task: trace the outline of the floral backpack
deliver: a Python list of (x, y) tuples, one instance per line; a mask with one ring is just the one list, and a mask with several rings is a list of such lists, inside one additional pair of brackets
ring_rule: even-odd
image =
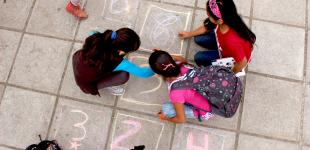
[[(212, 108), (212, 113), (228, 118), (232, 117), (236, 112), (242, 97), (242, 84), (240, 78), (236, 77), (230, 68), (221, 66), (208, 66), (206, 67), (201, 67), (193, 68), (188, 71), (182, 77), (182, 78), (171, 84), (170, 88), (171, 90), (178, 89), (193, 89), (199, 92), (203, 96), (207, 99)], [(188, 104), (195, 109), (200, 110), (199, 106), (195, 106)]]

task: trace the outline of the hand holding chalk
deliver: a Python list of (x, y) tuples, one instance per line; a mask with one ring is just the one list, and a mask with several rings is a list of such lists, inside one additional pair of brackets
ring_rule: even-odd
[(190, 32), (182, 31), (183, 32), (179, 32), (179, 38), (181, 39), (185, 39), (191, 37), (190, 34)]

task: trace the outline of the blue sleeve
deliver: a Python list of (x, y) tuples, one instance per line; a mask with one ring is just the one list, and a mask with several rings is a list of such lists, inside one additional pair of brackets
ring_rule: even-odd
[(147, 67), (140, 67), (132, 63), (126, 59), (122, 59), (124, 60), (112, 71), (124, 71), (128, 72), (133, 75), (143, 78), (147, 78), (152, 76), (156, 73), (153, 72), (151, 68)]

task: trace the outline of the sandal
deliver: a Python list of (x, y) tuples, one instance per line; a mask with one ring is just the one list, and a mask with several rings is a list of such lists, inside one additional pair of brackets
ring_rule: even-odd
[(80, 19), (84, 19), (88, 17), (88, 15), (85, 11), (81, 9), (79, 5), (78, 6), (74, 6), (71, 2), (69, 2), (66, 7), (67, 12), (68, 12), (74, 16), (80, 18)]

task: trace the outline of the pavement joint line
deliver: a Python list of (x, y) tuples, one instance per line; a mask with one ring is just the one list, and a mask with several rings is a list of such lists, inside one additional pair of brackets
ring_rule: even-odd
[(303, 146), (305, 146), (310, 147), (310, 144), (309, 144), (305, 142), (304, 142)]
[(304, 26), (296, 25), (285, 23), (279, 21), (275, 21), (259, 18), (257, 18), (253, 16), (252, 20), (261, 21), (269, 23), (272, 23), (285, 26), (288, 27), (293, 27), (303, 29), (307, 28)]
[[(112, 132), (111, 134), (112, 130), (111, 130), (113, 127), (114, 121), (117, 121), (114, 119), (116, 119), (115, 115), (117, 114), (116, 111), (117, 113), (117, 109), (116, 109), (118, 101), (120, 97), (118, 96), (116, 96), (115, 99), (114, 107), (112, 109), (112, 114), (110, 119), (110, 123), (108, 129), (107, 137), (104, 149), (107, 150), (110, 143), (109, 144), (110, 138), (112, 139)], [(112, 142), (114, 141), (110, 141)]]
[[(237, 126), (237, 132), (236, 134), (234, 146), (235, 150), (238, 150), (239, 145), (239, 141), (241, 126), (242, 119), (244, 106), (245, 104), (246, 87), (247, 81), (247, 76), (244, 76), (243, 85), (243, 94), (240, 106), (238, 107), (240, 107), (238, 119)], [(254, 4), (254, 0), (251, 0), (251, 4), (249, 20), (249, 28), (252, 29), (253, 23), (252, 25), (253, 20)], [(248, 71), (249, 67), (246, 67), (246, 73), (248, 73)], [(254, 50), (254, 47), (253, 48)]]
[[(51, 130), (53, 122), (55, 119), (55, 115), (59, 100), (60, 96), (60, 92), (62, 88), (62, 86), (66, 72), (67, 68), (69, 64), (69, 61), (71, 57), (71, 54), (74, 48), (75, 43), (75, 39), (77, 35), (81, 21), (82, 20), (77, 19), (77, 25), (73, 28), (75, 28), (74, 33), (73, 40), (71, 41), (71, 45), (66, 61), (64, 69), (62, 73), (61, 80), (58, 87), (56, 99), (53, 109), (52, 115), (50, 119), (50, 121), (48, 125), (48, 131), (47, 129), (46, 140), (49, 137)], [(84, 8), (85, 5), (87, 1), (86, 1), (82, 4), (82, 8)]]
[(3, 147), (15, 150), (25, 150), (23, 149), (22, 149), (8, 145), (2, 144), (0, 144), (1, 147)]
[[(197, 8), (195, 7), (192, 12), (192, 19), (190, 27), (190, 31), (193, 31), (194, 29), (195, 20), (196, 16)], [(187, 47), (185, 53), (185, 59), (188, 59), (189, 55), (189, 53), (191, 46), (191, 40), (193, 37), (192, 38), (188, 38), (187, 41), (184, 41), (187, 43)], [(195, 6), (198, 5), (198, 1), (196, 0), (195, 1)]]
[(308, 31), (309, 26), (308, 25), (309, 20), (308, 19), (308, 12), (309, 12), (308, 8), (308, 4), (309, 4), (308, 0), (306, 0), (306, 4), (305, 19), (305, 38), (304, 45), (305, 43), (304, 50), (304, 56), (303, 81), (304, 82), (303, 87), (303, 95), (301, 101), (302, 101), (301, 108), (301, 113), (300, 111), (301, 116), (300, 121), (300, 125), (299, 144), (299, 150), (301, 150), (303, 149), (304, 133), (304, 121), (305, 115), (304, 117), (306, 99), (307, 85), (307, 67), (308, 60), (307, 62), (308, 54), (308, 34), (309, 34)]
[[(195, 5), (193, 6), (184, 5), (170, 2), (161, 1), (161, 3), (170, 5), (175, 6), (183, 7), (188, 8), (194, 9), (195, 7)], [(194, 0), (196, 1), (198, 0)]]
[[(81, 99), (77, 98), (64, 95), (59, 95), (59, 99), (60, 98), (62, 98), (75, 101), (89, 104), (101, 106), (107, 107), (111, 107), (111, 105), (103, 104), (99, 102), (95, 103), (97, 102), (88, 101), (90, 100)], [(42, 91), (30, 88), (17, 85), (11, 84), (6, 85), (12, 87), (13, 87), (21, 89), (30, 91), (34, 92), (48, 95), (52, 96), (57, 97), (58, 95), (53, 93)]]
[(170, 140), (170, 144), (169, 149), (172, 150), (174, 140), (176, 131), (176, 125), (174, 122), (172, 132)]
[(288, 142), (294, 144), (299, 144), (299, 141), (297, 140), (290, 140), (282, 138), (269, 136), (265, 135), (258, 134), (256, 133), (252, 133), (244, 131), (240, 131), (240, 134), (242, 134), (246, 135), (260, 138), (270, 140), (274, 140), (284, 142)]
[(299, 140), (299, 149), (302, 150), (303, 138), (303, 134), (304, 124), (303, 126), (304, 118), (305, 105), (306, 97), (306, 83), (304, 83), (303, 88), (302, 98), (301, 101), (300, 120), (299, 137), (298, 136)]
[[(13, 57), (13, 62), (11, 64), (8, 75), (7, 74), (7, 78), (4, 85), (3, 91), (5, 91), (8, 84), (9, 79), (12, 73), (13, 67), (14, 67), (17, 56), (20, 49), (20, 47), (22, 43), (25, 32), (29, 22), (31, 16), (36, 2), (38, 0), (34, 0), (32, 3), (31, 8), (30, 6), (29, 15), (28, 13), (27, 17), (24, 27), (23, 27), (21, 35), (19, 40), (18, 45), (16, 49), (16, 51)], [(1, 107), (1, 103), (4, 95), (4, 93), (3, 93), (0, 98), (1, 99), (0, 103), (0, 107)]]
[(5, 30), (16, 32), (18, 32), (22, 33), (23, 32), (22, 29), (17, 29), (9, 27), (1, 26), (0, 25), (0, 29)]
[(39, 93), (44, 94), (50, 95), (51, 96), (55, 96), (56, 98), (57, 94), (51, 92), (43, 91), (27, 87), (19, 85), (11, 84), (12, 83), (7, 83), (7, 86), (18, 88), (25, 90), (26, 90)]
[(285, 81), (297, 83), (303, 84), (302, 83), (305, 81), (301, 80), (293, 79), (285, 77), (282, 77), (274, 75), (262, 73), (254, 71), (250, 71), (246, 72), (248, 73), (264, 77), (268, 77), (268, 78), (280, 80)]
[(31, 32), (25, 32), (25, 34), (33, 35), (43, 37), (56, 39), (65, 41), (72, 42), (74, 41), (72, 37), (72, 39), (59, 37), (51, 35), (39, 33)]

